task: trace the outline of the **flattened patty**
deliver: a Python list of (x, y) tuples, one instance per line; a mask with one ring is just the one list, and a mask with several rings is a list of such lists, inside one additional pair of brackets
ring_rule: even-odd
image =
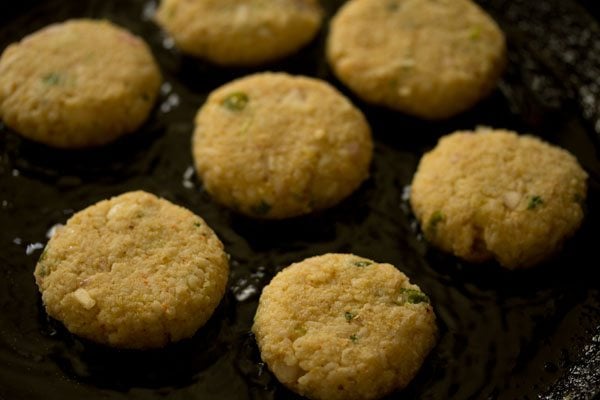
[(435, 149), (423, 156), (413, 180), (410, 199), (413, 210), (420, 222), (426, 238), (442, 249), (474, 263), (496, 258), (500, 264), (511, 269), (535, 265), (557, 251), (565, 239), (574, 234), (583, 219), (582, 205), (585, 200), (587, 175), (570, 153), (531, 136), (520, 136), (510, 131), (481, 128), (474, 132), (457, 132), (442, 138)]
[(228, 276), (228, 262), (221, 242), (201, 218), (189, 211), (148, 193), (139, 191), (128, 193), (100, 202), (77, 213), (50, 239), (35, 269), (35, 278), (48, 314), (64, 323), (71, 332), (91, 340), (113, 346), (129, 348), (152, 348), (192, 336), (210, 317), (223, 296)]

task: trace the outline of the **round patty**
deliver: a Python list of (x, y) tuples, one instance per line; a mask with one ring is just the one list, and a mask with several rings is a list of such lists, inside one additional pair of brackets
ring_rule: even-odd
[(434, 313), (427, 296), (402, 273), (389, 264), (382, 264), (349, 254), (326, 254), (291, 265), (276, 275), (262, 293), (252, 328), (259, 346), (262, 358), (280, 382), (302, 395), (314, 399), (375, 399), (406, 386), (413, 378), (436, 341), (437, 330)]
[(250, 216), (264, 218), (283, 218), (297, 216), (333, 206), (353, 192), (367, 176), (373, 150), (370, 128), (361, 112), (336, 90), (325, 82), (315, 79), (278, 73), (262, 73), (245, 77), (229, 83), (213, 91), (198, 113), (193, 141), (193, 152), (196, 168), (208, 192), (219, 202)]
[(439, 248), (472, 262), (481, 262), (495, 258), (503, 266), (511, 269), (531, 266), (543, 260), (558, 250), (565, 239), (573, 234), (580, 226), (583, 216), (582, 204), (585, 200), (587, 175), (571, 153), (530, 136), (520, 136), (510, 131), (481, 128), (474, 132), (457, 132), (442, 138), (435, 149), (423, 156), (413, 180), (410, 199), (413, 210), (420, 222), (426, 238)]
[(156, 16), (158, 23), (173, 36), (177, 46), (184, 52), (207, 59), (217, 64), (232, 66), (248, 66), (262, 64), (291, 54), (309, 42), (316, 34), (321, 24), (323, 12), (317, 0), (199, 0), (192, 1), (184, 0), (162, 0)]
[(108, 22), (81, 19), (51, 25), (32, 34), (6, 48), (0, 59), (0, 117), (5, 124), (28, 138), (51, 146), (63, 148), (78, 148), (105, 144), (124, 134), (135, 131), (146, 119), (156, 99), (161, 80), (160, 72), (148, 47), (143, 40)]
[(189, 211), (148, 193), (139, 191), (128, 193), (100, 202), (77, 213), (51, 238), (39, 260), (34, 273), (44, 304), (49, 315), (61, 321), (73, 333), (96, 342), (123, 348), (152, 348), (192, 336), (210, 317), (223, 296), (228, 276), (228, 262), (221, 242), (201, 218)]
[(327, 58), (337, 77), (360, 97), (368, 102), (389, 107), (419, 117), (429, 119), (447, 118), (468, 109), (494, 89), (505, 64), (505, 40), (503, 34), (494, 21), (476, 5), (469, 0), (351, 0), (342, 7), (333, 19), (327, 44)]

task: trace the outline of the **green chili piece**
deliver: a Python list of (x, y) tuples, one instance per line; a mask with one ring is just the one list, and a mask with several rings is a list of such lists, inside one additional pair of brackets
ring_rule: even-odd
[(305, 335), (307, 333), (307, 329), (303, 326), (301, 325), (299, 325), (294, 328), (295, 332), (301, 336)]
[(374, 264), (370, 261), (354, 261), (353, 264), (354, 265), (358, 267), (365, 267), (369, 265)]
[(406, 303), (413, 304), (426, 303), (430, 303), (428, 296), (419, 290), (406, 288), (400, 288), (400, 294), (399, 305)]
[(234, 92), (229, 95), (223, 100), (222, 105), (228, 109), (232, 111), (242, 111), (246, 106), (249, 101), (248, 95), (242, 92)]
[(469, 38), (474, 41), (480, 39), (481, 35), (481, 29), (478, 27), (472, 27), (469, 34)]

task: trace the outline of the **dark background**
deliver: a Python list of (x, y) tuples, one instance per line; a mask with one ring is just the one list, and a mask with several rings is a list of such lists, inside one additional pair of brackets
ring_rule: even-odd
[[(194, 114), (212, 89), (234, 78), (259, 69), (220, 69), (164, 47), (165, 37), (145, 15), (155, 2), (138, 0), (38, 1), (2, 2), (0, 6), (0, 49), (49, 23), (75, 17), (107, 18), (146, 38), (159, 62), (166, 82), (157, 105), (146, 125), (137, 133), (100, 149), (81, 151), (60, 151), (27, 141), (0, 124), (0, 399), (276, 399), (298, 398), (279, 384), (261, 362), (250, 327), (261, 288), (283, 267), (308, 256), (330, 252), (351, 252), (398, 266), (432, 298), (441, 332), (440, 340), (412, 385), (389, 399), (563, 399), (590, 399), (600, 392), (600, 295), (597, 250), (600, 233), (600, 215), (597, 207), (600, 190), (600, 82), (600, 33), (594, 1), (479, 0), (506, 32), (509, 45), (509, 65), (497, 90), (472, 110), (448, 121), (428, 123), (360, 102), (336, 81), (322, 58), (327, 25), (315, 41), (294, 56), (259, 70), (280, 70), (324, 78), (341, 89), (364, 111), (373, 129), (376, 147), (370, 179), (346, 201), (323, 213), (280, 222), (262, 222), (241, 217), (213, 203), (193, 174), (190, 144)], [(229, 290), (210, 322), (192, 338), (156, 351), (119, 351), (90, 343), (73, 336), (45, 314), (31, 273), (41, 250), (30, 245), (47, 242), (46, 232), (55, 224), (65, 222), (74, 212), (102, 199), (133, 189), (144, 189), (182, 205), (202, 216), (221, 238), (232, 258)], [(438, 137), (457, 129), (471, 129), (481, 124), (535, 134), (574, 153), (590, 175), (586, 217), (583, 227), (557, 257), (530, 271), (505, 271), (495, 264), (469, 265), (429, 247), (422, 239), (401, 191), (410, 183), (421, 154), (435, 145)], [(323, 1), (329, 16), (344, 2)]]

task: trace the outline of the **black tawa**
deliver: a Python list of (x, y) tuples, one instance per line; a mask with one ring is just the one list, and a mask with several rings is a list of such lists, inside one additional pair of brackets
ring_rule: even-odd
[[(190, 145), (194, 115), (210, 91), (230, 80), (259, 69), (224, 69), (179, 54), (151, 19), (157, 0), (3, 0), (0, 4), (0, 49), (49, 23), (77, 17), (106, 18), (147, 39), (166, 78), (158, 102), (147, 123), (138, 132), (102, 148), (79, 151), (61, 151), (30, 142), (0, 123), (0, 400), (73, 399), (296, 399), (300, 398), (279, 384), (262, 362), (250, 330), (260, 291), (281, 268), (306, 257), (329, 252), (351, 252), (398, 266), (431, 297), (438, 319), (441, 338), (410, 387), (387, 397), (391, 399), (591, 399), (600, 394), (600, 278), (597, 256), (600, 233), (600, 29), (593, 0), (479, 0), (480, 5), (496, 19), (508, 37), (509, 65), (496, 91), (472, 110), (444, 122), (425, 122), (361, 102), (335, 79), (323, 58), (327, 23), (317, 39), (297, 54), (263, 69), (324, 78), (349, 96), (365, 113), (373, 129), (376, 146), (370, 179), (347, 200), (327, 211), (291, 220), (267, 222), (244, 218), (212, 202), (193, 172)], [(111, 349), (78, 338), (45, 314), (32, 274), (50, 228), (67, 220), (74, 212), (115, 194), (138, 189), (149, 191), (188, 208), (203, 217), (222, 239), (231, 258), (231, 274), (227, 294), (209, 322), (192, 338), (156, 351), (128, 351)], [(532, 270), (510, 272), (493, 263), (473, 266), (434, 249), (424, 241), (402, 193), (410, 183), (421, 154), (433, 147), (442, 134), (483, 125), (531, 133), (573, 152), (590, 175), (585, 223), (557, 257)], [(344, 1), (323, 1), (328, 20)]]

